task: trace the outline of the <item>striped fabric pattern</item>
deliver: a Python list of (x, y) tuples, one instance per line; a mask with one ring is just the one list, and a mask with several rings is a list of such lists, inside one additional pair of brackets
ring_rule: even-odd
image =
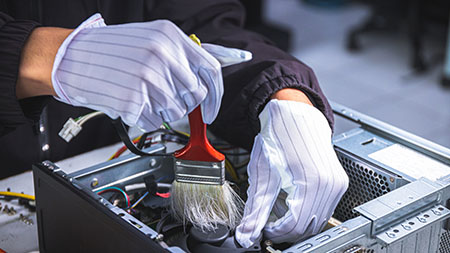
[(137, 125), (147, 131), (153, 130), (161, 125), (162, 121), (172, 122), (181, 118), (200, 104), (202, 105), (203, 116), (206, 123), (211, 123), (217, 115), (223, 93), (223, 85), (220, 62), (205, 50), (197, 45), (175, 25), (167, 20), (106, 26), (100, 15), (96, 14), (79, 26), (65, 41), (59, 50), (55, 61), (52, 81), (59, 100), (77, 106), (81, 106), (105, 112), (111, 118), (121, 117), (123, 121), (129, 125)]
[[(261, 132), (257, 135), (247, 170), (249, 178), (248, 199), (246, 203), (243, 219), (236, 231), (236, 239), (243, 247), (249, 247), (259, 239), (263, 230), (265, 237), (276, 243), (297, 241), (317, 233), (324, 227), (348, 187), (348, 177), (338, 160), (331, 143), (331, 130), (327, 121), (323, 114), (314, 107), (300, 102), (281, 100), (271, 100), (260, 114)], [(281, 211), (282, 215), (274, 222), (267, 222), (272, 211), (278, 215)], [(276, 200), (286, 194), (284, 201)], [(279, 194), (281, 190), (285, 194)]]

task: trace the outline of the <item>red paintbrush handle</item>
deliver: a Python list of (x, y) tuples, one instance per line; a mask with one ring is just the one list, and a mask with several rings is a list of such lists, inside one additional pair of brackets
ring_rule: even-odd
[(224, 160), (224, 155), (219, 152), (212, 147), (207, 138), (206, 133), (206, 125), (203, 121), (202, 116), (200, 105), (188, 115), (189, 119), (190, 131), (190, 138), (188, 144), (183, 148), (175, 152), (174, 155), (177, 159), (180, 159), (194, 161), (219, 162)]

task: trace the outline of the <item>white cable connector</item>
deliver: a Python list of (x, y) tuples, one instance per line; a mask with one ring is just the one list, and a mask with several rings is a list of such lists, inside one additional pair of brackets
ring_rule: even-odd
[(74, 119), (70, 118), (69, 118), (62, 128), (59, 133), (59, 136), (63, 138), (66, 142), (70, 142), (72, 138), (76, 136), (82, 129), (81, 125), (74, 121)]
[(59, 136), (63, 138), (66, 142), (70, 142), (72, 138), (76, 136), (82, 129), (82, 125), (91, 119), (104, 114), (103, 112), (96, 111), (80, 117), (75, 121), (74, 119), (70, 118), (67, 121), (62, 128), (59, 133)]

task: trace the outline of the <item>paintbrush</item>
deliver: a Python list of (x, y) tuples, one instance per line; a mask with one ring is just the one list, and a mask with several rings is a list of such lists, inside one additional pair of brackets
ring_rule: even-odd
[[(194, 226), (204, 230), (214, 230), (218, 224), (226, 225), (233, 230), (240, 221), (244, 204), (242, 200), (225, 179), (225, 156), (213, 148), (209, 142), (206, 135), (206, 125), (203, 121), (200, 105), (188, 115), (190, 128), (190, 138), (187, 145), (174, 153), (174, 163), (175, 179), (172, 186), (171, 195), (171, 206), (174, 216), (185, 224), (190, 223)], [(200, 45), (198, 38), (191, 34), (190, 38)]]

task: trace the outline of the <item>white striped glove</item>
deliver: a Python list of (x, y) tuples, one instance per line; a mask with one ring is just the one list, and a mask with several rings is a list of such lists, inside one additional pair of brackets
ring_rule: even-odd
[[(325, 117), (319, 110), (312, 106), (299, 102), (273, 99), (269, 102), (260, 114), (261, 132), (256, 136), (249, 164), (247, 169), (249, 178), (248, 199), (246, 203), (243, 218), (236, 230), (236, 239), (243, 247), (248, 247), (256, 242), (263, 230), (265, 237), (276, 243), (287, 242), (296, 242), (302, 239), (320, 232), (329, 219), (348, 186), (348, 177), (337, 158), (331, 143), (331, 130)], [(267, 222), (271, 211), (279, 214), (284, 205), (285, 209), (275, 222)], [(288, 195), (285, 201), (276, 201), (281, 189)]]
[(251, 59), (251, 54), (246, 51), (205, 44), (205, 50), (196, 44), (175, 25), (169, 21), (163, 20), (148, 22), (106, 26), (100, 14), (95, 14), (83, 23), (68, 36), (59, 49), (53, 66), (52, 77), (53, 86), (60, 101), (77, 106), (81, 106), (104, 112), (111, 118), (121, 117), (124, 122), (131, 126), (137, 125), (147, 131), (157, 129), (163, 121), (171, 122), (179, 119), (201, 104), (204, 121), (209, 124), (215, 119), (219, 110), (223, 93), (223, 83), (220, 63), (227, 65), (239, 63)]

